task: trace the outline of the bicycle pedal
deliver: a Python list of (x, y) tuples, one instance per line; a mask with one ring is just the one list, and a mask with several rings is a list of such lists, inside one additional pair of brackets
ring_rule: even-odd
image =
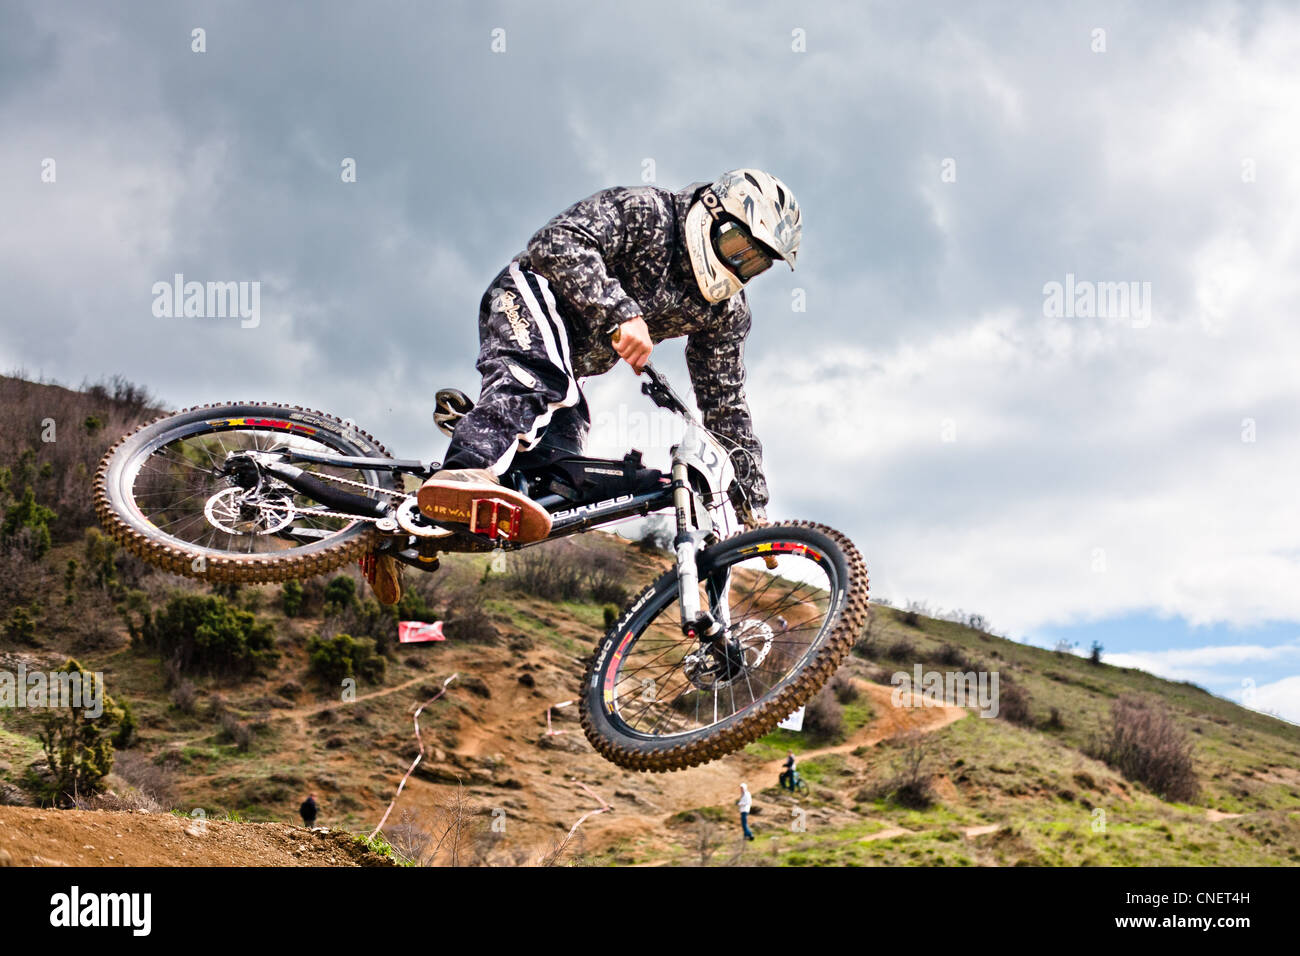
[[(476, 498), (472, 500), (471, 510), (470, 531), (477, 534), (483, 534), (492, 539), (515, 540), (519, 534), (522, 518), (522, 507), (496, 498)], [(500, 524), (508, 519), (508, 526), (503, 530)]]

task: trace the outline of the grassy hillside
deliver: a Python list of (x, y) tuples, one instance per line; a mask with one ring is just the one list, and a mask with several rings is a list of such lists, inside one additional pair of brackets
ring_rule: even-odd
[[(301, 586), (210, 587), (156, 572), (106, 546), (89, 524), (89, 472), (112, 439), (152, 413), (145, 398), (122, 383), (90, 393), (3, 379), (0, 508), (18, 516), (0, 548), (0, 670), (57, 668), (70, 656), (104, 675), (109, 695), (130, 705), (138, 727), (119, 750), (104, 795), (79, 800), (86, 808), (172, 810), (223, 821), (296, 822), (298, 802), (315, 791), (324, 825), (365, 833), (380, 819), (417, 751), (411, 716), (454, 673), (459, 676), (419, 720), (426, 751), (384, 830), (401, 857), (437, 863), (761, 864), (1291, 864), (1300, 861), (1300, 729), (1183, 684), (1005, 640), (958, 624), (877, 606), (868, 633), (814, 707), (816, 732), (777, 732), (728, 758), (681, 774), (645, 775), (621, 771), (596, 755), (577, 726), (575, 707), (554, 708), (548, 735), (546, 709), (575, 697), (584, 662), (612, 609), (669, 564), (667, 556), (600, 533), (526, 552), (494, 572), (485, 557), (451, 556), (438, 574), (414, 579), (402, 616), (447, 620), (447, 643), (398, 646), (394, 619), (370, 600), (354, 568)], [(1161, 703), (1190, 742), (1197, 794), (1185, 802), (1167, 801), (1091, 754), (1109, 729), (1114, 702), (1130, 696)], [(265, 636), (267, 652), (252, 670), (215, 675), (176, 667), (143, 635), (171, 625), (166, 609), (212, 598), (226, 620)], [(896, 706), (890, 677), (919, 663), (931, 671), (998, 671), (1006, 707), (998, 718), (982, 718), (973, 708)], [(0, 803), (38, 803), (46, 774), (38, 711), (4, 707), (0, 712)], [(345, 634), (374, 643), (374, 658), (357, 661), (355, 700), (311, 665), (313, 641)], [(812, 793), (798, 801), (775, 788), (785, 751), (795, 750)], [(734, 804), (742, 779), (755, 793), (755, 843), (740, 842)], [(587, 819), (570, 842), (565, 835), (600, 799), (611, 808)], [(41, 441), (43, 421), (57, 421), (57, 441)], [(23, 504), (28, 487), (48, 517)]]

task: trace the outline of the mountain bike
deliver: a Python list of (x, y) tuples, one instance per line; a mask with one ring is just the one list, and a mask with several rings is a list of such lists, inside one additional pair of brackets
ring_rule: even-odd
[[(790, 792), (807, 797), (810, 793), (810, 789), (807, 783), (796, 769), (793, 773), (793, 782), (789, 788)], [(785, 773), (783, 771), (777, 784), (785, 790)]]
[[(544, 506), (553, 518), (548, 541), (660, 512), (674, 516), (673, 565), (636, 596), (594, 648), (582, 684), (580, 711), (585, 734), (599, 753), (619, 766), (651, 772), (683, 769), (719, 758), (766, 734), (823, 687), (866, 624), (869, 578), (854, 543), (833, 528), (807, 521), (771, 524), (726, 535), (728, 492), (745, 455), (703, 426), (658, 370), (646, 365), (643, 394), (684, 420), (683, 438), (672, 447), (669, 473), (645, 467), (637, 450), (619, 459), (519, 456), (501, 481)], [(470, 525), (436, 524), (421, 514), (414, 492), (440, 463), (393, 458), (376, 439), (350, 422), (319, 411), (272, 403), (238, 402), (190, 408), (149, 422), (111, 447), (93, 483), (97, 512), (108, 533), (140, 559), (173, 573), (218, 582), (276, 582), (315, 576), (372, 553), (382, 553), (423, 572), (437, 569), (439, 554), (532, 548), (512, 539), (503, 501), (477, 500)], [(435, 419), (447, 434), (473, 403), (461, 392), (442, 390)]]

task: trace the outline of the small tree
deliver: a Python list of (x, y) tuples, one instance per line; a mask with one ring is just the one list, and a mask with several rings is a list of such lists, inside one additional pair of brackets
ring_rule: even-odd
[(115, 558), (116, 544), (113, 540), (102, 533), (98, 528), (90, 527), (85, 532), (85, 555), (87, 570), (92, 586), (111, 593), (118, 584)]
[(289, 580), (283, 584), (281, 591), (281, 601), (284, 614), (288, 617), (297, 617), (302, 613), (304, 602), (304, 588), (299, 580)]
[(35, 644), (36, 624), (35, 616), (29, 609), (21, 607), (15, 607), (11, 611), (5, 625), (4, 632), (6, 638), (13, 641), (24, 644)]
[(65, 566), (64, 581), (64, 602), (65, 606), (71, 606), (76, 600), (77, 580), (79, 565), (75, 558), (69, 558)]
[(326, 588), (324, 598), (325, 611), (327, 615), (341, 613), (345, 610), (354, 607), (358, 602), (356, 591), (356, 583), (351, 577), (344, 575), (338, 575), (330, 580)]
[(658, 515), (646, 520), (641, 535), (636, 541), (638, 550), (644, 553), (659, 553), (671, 550), (675, 533), (675, 529), (665, 516)]
[(21, 497), (7, 508), (0, 526), (0, 540), (6, 545), (20, 550), (33, 560), (40, 560), (49, 551), (52, 542), (49, 526), (56, 516), (53, 510), (37, 503), (33, 486), (27, 485)]
[(1104, 648), (1102, 644), (1094, 639), (1090, 649), (1089, 660), (1092, 665), (1100, 665), (1102, 661), (1102, 656)]
[[(104, 693), (99, 677), (83, 668), (76, 660), (67, 660), (63, 669), (73, 680), (79, 680), (82, 691), (81, 705), (51, 708), (39, 716), (41, 727), (39, 736), (51, 776), (46, 796), (51, 801), (66, 804), (76, 797), (99, 791), (103, 778), (112, 770), (114, 755), (112, 736), (123, 717), (123, 710)], [(102, 712), (96, 717), (87, 716), (88, 702), (102, 699)]]

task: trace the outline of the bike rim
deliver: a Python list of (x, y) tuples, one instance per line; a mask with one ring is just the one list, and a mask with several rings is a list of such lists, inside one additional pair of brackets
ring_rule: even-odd
[[(223, 425), (203, 420), (159, 436), (139, 450), (124, 468), (121, 484), (125, 504), (156, 540), (168, 540), (189, 553), (254, 558), (263, 555), (285, 556), (307, 552), (354, 529), (361, 519), (328, 516), (318, 513), (328, 510), (295, 491), (271, 482), (267, 492), (247, 500), (241, 499), (236, 486), (220, 474), (220, 466), (229, 452), (291, 450), (349, 454), (353, 451), (329, 433), (277, 419), (265, 419), (265, 427), (252, 428), (239, 424)], [(373, 485), (380, 479), (376, 472), (310, 463), (297, 466), (317, 476), (336, 476)], [(374, 492), (347, 486), (352, 493), (375, 496)], [(295, 540), (293, 534), (309, 536), (309, 541)]]
[[(603, 696), (609, 716), (628, 735), (651, 740), (666, 740), (716, 728), (778, 694), (801, 670), (831, 630), (843, 600), (841, 576), (826, 554), (805, 542), (763, 542), (726, 557), (711, 573), (728, 572), (728, 638), (733, 654), (700, 655), (700, 643), (681, 634), (678, 596), (675, 587), (655, 597), (636, 623), (617, 641), (604, 679)], [(765, 568), (764, 556), (781, 554), (776, 572)], [(708, 597), (701, 583), (701, 601), (708, 607)]]

